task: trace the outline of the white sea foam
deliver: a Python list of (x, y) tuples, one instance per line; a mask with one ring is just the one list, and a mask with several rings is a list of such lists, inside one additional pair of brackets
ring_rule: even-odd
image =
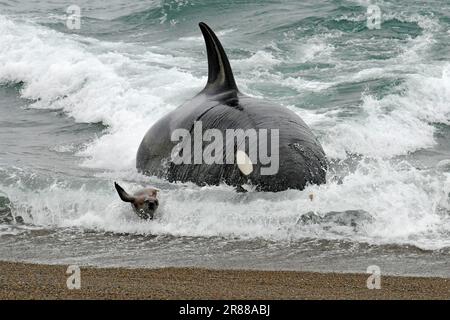
[(450, 65), (445, 65), (441, 70), (441, 74), (435, 75), (410, 75), (404, 86), (406, 91), (403, 95), (393, 94), (377, 99), (371, 96), (365, 96), (361, 107), (362, 115), (358, 118), (353, 118), (339, 123), (329, 129), (324, 145), (327, 154), (332, 157), (345, 158), (347, 152), (356, 153), (374, 157), (380, 156), (387, 158), (398, 155), (404, 155), (419, 149), (435, 146), (434, 134), (435, 130), (434, 123), (442, 123), (449, 124), (450, 114)]
[(321, 61), (329, 62), (329, 58), (334, 51), (334, 47), (330, 44), (329, 40), (339, 35), (341, 33), (331, 33), (314, 36), (303, 42), (298, 43), (298, 41), (294, 42), (295, 47), (294, 55), (290, 56), (289, 59), (296, 62)]
[[(445, 173), (438, 179), (423, 173), (404, 162), (393, 166), (383, 161), (361, 163), (355, 171), (347, 176), (342, 183), (331, 182), (321, 186), (311, 186), (303, 191), (288, 191), (275, 194), (253, 192), (238, 194), (230, 187), (199, 187), (187, 183), (160, 192), (160, 207), (154, 221), (144, 221), (135, 216), (128, 204), (118, 201), (113, 188), (83, 187), (79, 189), (68, 189), (64, 183), (53, 183), (45, 189), (34, 192), (25, 192), (15, 188), (5, 189), (14, 204), (14, 213), (23, 216), (26, 222), (48, 227), (77, 227), (122, 233), (207, 237), (214, 236), (248, 239), (260, 238), (275, 241), (292, 241), (307, 238), (352, 240), (378, 244), (392, 243), (411, 244), (427, 249), (436, 249), (450, 245), (448, 234), (449, 218), (442, 211), (450, 207), (448, 200), (450, 189), (450, 173)], [(349, 223), (340, 223), (330, 218), (323, 223), (304, 223), (302, 219), (312, 212), (318, 217), (326, 218), (333, 212), (349, 212), (356, 209), (361, 215), (361, 219), (356, 218), (357, 227)], [(141, 188), (134, 183), (122, 182), (123, 187), (131, 191)], [(313, 194), (313, 201), (310, 200), (309, 194)]]
[[(132, 167), (134, 163), (135, 152), (142, 137), (151, 124), (191, 95), (194, 90), (201, 87), (204, 80), (193, 77), (190, 73), (181, 71), (175, 66), (165, 68), (154, 64), (161, 62), (161, 55), (153, 54), (142, 55), (138, 61), (130, 59), (126, 53), (103, 51), (98, 47), (99, 52), (91, 53), (87, 47), (69, 36), (41, 27), (13, 22), (4, 17), (0, 17), (0, 26), (1, 40), (0, 57), (2, 64), (0, 75), (0, 82), (23, 82), (24, 86), (21, 92), (22, 97), (36, 101), (30, 106), (36, 108), (62, 109), (79, 122), (102, 122), (109, 126), (108, 133), (92, 143), (80, 154), (87, 157), (84, 164), (90, 167), (120, 169)], [(167, 62), (175, 60), (169, 56)], [(139, 69), (139, 75), (132, 74)]]
[[(450, 63), (431, 63), (427, 60), (435, 43), (434, 34), (440, 27), (436, 19), (416, 14), (410, 15), (394, 13), (384, 13), (384, 20), (396, 19), (403, 22), (415, 22), (424, 30), (422, 34), (405, 42), (398, 42), (398, 55), (390, 59), (372, 62), (363, 61), (353, 63), (360, 66), (360, 71), (349, 76), (337, 76), (336, 81), (340, 83), (360, 82), (383, 78), (402, 79), (403, 84), (399, 86), (401, 93), (391, 94), (378, 98), (362, 93), (362, 103), (358, 107), (360, 115), (345, 119), (339, 119), (335, 125), (331, 125), (327, 130), (327, 135), (324, 139), (324, 147), (328, 155), (335, 158), (345, 158), (349, 152), (372, 157), (382, 157), (386, 159), (400, 155), (404, 155), (421, 149), (433, 147), (436, 143), (434, 136), (436, 130), (435, 123), (449, 124), (450, 114)], [(333, 117), (332, 113), (327, 113)]]
[(254, 70), (260, 68), (265, 68), (266, 70), (271, 67), (280, 63), (281, 61), (273, 56), (271, 53), (261, 50), (260, 50), (248, 58), (237, 60), (231, 60), (230, 64), (231, 63), (235, 69), (240, 70), (248, 71), (249, 70)]
[[(184, 37), (180, 37), (179, 40), (184, 41), (190, 42), (195, 41), (201, 43), (203, 42), (203, 38), (200, 34), (199, 36), (192, 36)], [(235, 29), (227, 29), (223, 30), (220, 30), (215, 33), (222, 38), (222, 37), (231, 33), (235, 31)]]

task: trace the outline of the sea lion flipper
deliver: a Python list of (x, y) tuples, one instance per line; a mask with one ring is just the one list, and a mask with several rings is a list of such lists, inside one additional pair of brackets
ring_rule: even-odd
[(114, 184), (117, 191), (122, 201), (127, 202), (134, 202), (134, 197), (130, 196), (120, 185), (115, 182)]
[(215, 34), (208, 25), (200, 21), (199, 25), (205, 41), (208, 58), (208, 82), (202, 92), (208, 94), (214, 94), (226, 91), (234, 90), (238, 91), (229, 61), (225, 52), (220, 42)]

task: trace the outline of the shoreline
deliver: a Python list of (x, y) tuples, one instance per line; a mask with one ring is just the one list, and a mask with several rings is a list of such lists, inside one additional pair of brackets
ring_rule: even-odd
[(290, 271), (221, 270), (194, 268), (176, 268), (144, 269), (80, 267), (80, 289), (68, 290), (67, 279), (72, 275), (66, 273), (68, 265), (46, 265), (15, 262), (0, 262), (0, 300), (19, 299), (168, 299), (206, 299), (210, 300), (223, 299), (250, 299), (254, 300), (281, 299), (443, 299), (450, 299), (450, 278), (386, 276), (381, 276), (381, 289), (367, 289), (367, 281), (369, 274), (325, 273)]

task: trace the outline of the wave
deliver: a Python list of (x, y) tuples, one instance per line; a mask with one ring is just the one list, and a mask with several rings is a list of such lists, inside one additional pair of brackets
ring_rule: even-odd
[(406, 155), (417, 150), (430, 148), (436, 145), (435, 135), (437, 123), (449, 124), (450, 116), (450, 64), (446, 64), (442, 70), (437, 70), (435, 75), (411, 75), (403, 85), (404, 90), (402, 95), (392, 94), (379, 99), (366, 95), (361, 106), (362, 117), (345, 121), (336, 125), (328, 131), (327, 141), (325, 147), (327, 154), (332, 157), (343, 158), (350, 152), (368, 156), (389, 158), (399, 155)]
[[(303, 191), (289, 191), (278, 193), (256, 193), (238, 194), (229, 186), (211, 187), (200, 187), (190, 184), (178, 184), (161, 190), (160, 207), (154, 221), (142, 221), (134, 215), (129, 205), (118, 201), (109, 182), (100, 182), (95, 185), (68, 188), (65, 183), (55, 181), (33, 192), (6, 186), (5, 191), (14, 205), (13, 212), (15, 216), (21, 216), (25, 222), (48, 228), (57, 227), (76, 227), (91, 230), (148, 235), (168, 235), (186, 237), (222, 237), (228, 239), (261, 239), (279, 242), (289, 242), (304, 239), (320, 239), (353, 241), (374, 244), (411, 244), (424, 249), (432, 250), (449, 247), (450, 221), (448, 195), (450, 191), (450, 174), (443, 175), (438, 179), (422, 172), (405, 162), (390, 165), (382, 161), (369, 162), (364, 161), (340, 182), (331, 182), (321, 186), (311, 186)], [(123, 182), (126, 188), (132, 190), (140, 187), (134, 182)], [(129, 179), (133, 177), (133, 172), (122, 172), (122, 178)], [(110, 179), (121, 178), (115, 173), (108, 175)], [(164, 185), (163, 181), (152, 181)]]
[[(204, 79), (195, 78), (190, 74), (172, 66), (168, 67), (160, 66), (161, 55), (149, 53), (132, 57), (128, 53), (112, 52), (109, 44), (102, 43), (94, 49), (99, 51), (94, 53), (89, 51), (90, 45), (79, 42), (76, 36), (71, 37), (37, 25), (18, 24), (4, 17), (0, 17), (1, 46), (0, 56), (3, 66), (0, 70), (0, 83), (24, 83), (20, 93), (21, 97), (35, 101), (29, 106), (33, 108), (61, 109), (78, 122), (101, 122), (108, 126), (106, 133), (79, 154), (87, 157), (85, 164), (92, 167), (111, 168), (127, 168), (133, 166), (135, 154), (123, 150), (137, 150), (138, 144), (148, 127), (165, 113), (172, 109), (195, 89), (200, 87)], [(175, 57), (166, 56), (166, 61), (177, 61)], [(118, 156), (111, 160), (112, 153)], [(185, 57), (180, 63), (186, 62)]]

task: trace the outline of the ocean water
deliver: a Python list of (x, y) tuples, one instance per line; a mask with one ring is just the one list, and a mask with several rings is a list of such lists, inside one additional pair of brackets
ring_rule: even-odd
[[(369, 265), (379, 265), (382, 273), (450, 277), (450, 2), (446, 0), (347, 1), (343, 0), (274, 1), (220, 0), (123, 1), (50, 1), (0, 0), (0, 260), (104, 266), (157, 267), (167, 266), (365, 272)], [(317, 135), (330, 161), (327, 184), (277, 193), (238, 193), (226, 185), (206, 187), (168, 182), (136, 173), (135, 156), (141, 139), (152, 124), (202, 89), (207, 79), (206, 52), (197, 22), (204, 21), (216, 31), (228, 54), (239, 87), (244, 93), (276, 102), (297, 112)], [(131, 191), (150, 185), (161, 189), (160, 208), (154, 221), (141, 221), (126, 204), (120, 201), (112, 185), (115, 180)], [(382, 12), (380, 29), (367, 28), (367, 5), (377, 4)], [(66, 9), (73, 4), (81, 9), (81, 29), (68, 29)]]

